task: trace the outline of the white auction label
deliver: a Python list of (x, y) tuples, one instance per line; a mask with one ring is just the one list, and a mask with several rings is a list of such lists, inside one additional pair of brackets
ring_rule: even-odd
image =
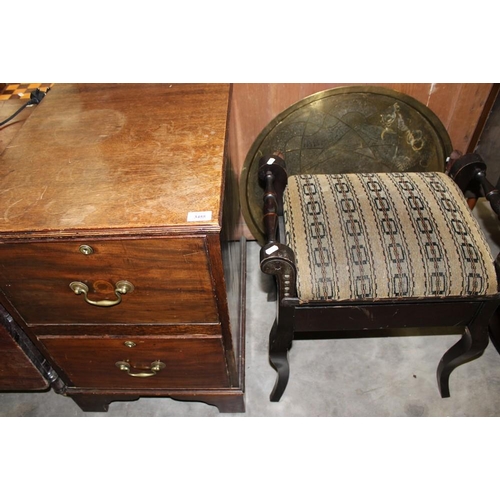
[(270, 255), (275, 252), (279, 249), (279, 247), (275, 245), (272, 246), (265, 250), (265, 253), (268, 255)]
[(187, 219), (188, 222), (209, 221), (213, 220), (212, 219), (212, 211), (203, 211), (199, 212), (188, 212)]

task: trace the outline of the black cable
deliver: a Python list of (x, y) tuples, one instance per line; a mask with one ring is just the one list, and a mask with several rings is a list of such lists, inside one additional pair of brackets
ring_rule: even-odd
[(28, 105), (33, 104), (30, 99), (28, 102), (27, 102), (20, 108), (11, 116), (2, 122), (0, 123), (0, 127), (1, 127), (11, 120), (16, 116), (24, 109), (25, 109)]
[(7, 123), (20, 113), (25, 108), (30, 105), (39, 104), (48, 92), (50, 90), (50, 86), (45, 93), (38, 88), (30, 94), (30, 100), (28, 101), (12, 115), (8, 118), (0, 123), (0, 128)]

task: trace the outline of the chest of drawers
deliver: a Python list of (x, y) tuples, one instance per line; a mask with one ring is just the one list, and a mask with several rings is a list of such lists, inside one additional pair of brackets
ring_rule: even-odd
[(60, 377), (65, 389), (59, 391), (73, 398), (84, 411), (105, 411), (111, 401), (153, 396), (205, 402), (229, 412), (244, 412), (244, 242), (231, 240), (232, 229), (239, 216), (227, 150), (230, 85), (62, 85), (56, 84), (0, 158), (0, 301)]

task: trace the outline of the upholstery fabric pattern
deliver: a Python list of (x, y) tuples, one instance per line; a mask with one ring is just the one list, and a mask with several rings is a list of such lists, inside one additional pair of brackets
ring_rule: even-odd
[(297, 269), (297, 290), (300, 301), (337, 301), (376, 298), (468, 296), (497, 294), (497, 281), (491, 253), (477, 222), (471, 212), (461, 191), (446, 174), (437, 172), (415, 173), (393, 173), (298, 175), (289, 177), (284, 196), (285, 243), (294, 251)]

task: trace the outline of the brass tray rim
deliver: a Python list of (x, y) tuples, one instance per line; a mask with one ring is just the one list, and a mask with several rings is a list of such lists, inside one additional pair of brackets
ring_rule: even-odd
[(347, 85), (319, 91), (296, 101), (281, 112), (266, 125), (255, 139), (246, 156), (241, 173), (239, 187), (240, 203), (243, 217), (251, 233), (262, 246), (265, 235), (255, 223), (248, 203), (246, 187), (251, 166), (260, 146), (269, 133), (284, 120), (287, 116), (312, 102), (329, 97), (336, 94), (363, 93), (373, 93), (380, 94), (397, 99), (412, 107), (427, 119), (435, 130), (438, 137), (441, 141), (441, 146), (445, 156), (443, 160), (443, 171), (447, 158), (453, 149), (450, 137), (444, 125), (437, 115), (427, 106), (415, 98), (407, 94), (387, 87), (372, 85)]

